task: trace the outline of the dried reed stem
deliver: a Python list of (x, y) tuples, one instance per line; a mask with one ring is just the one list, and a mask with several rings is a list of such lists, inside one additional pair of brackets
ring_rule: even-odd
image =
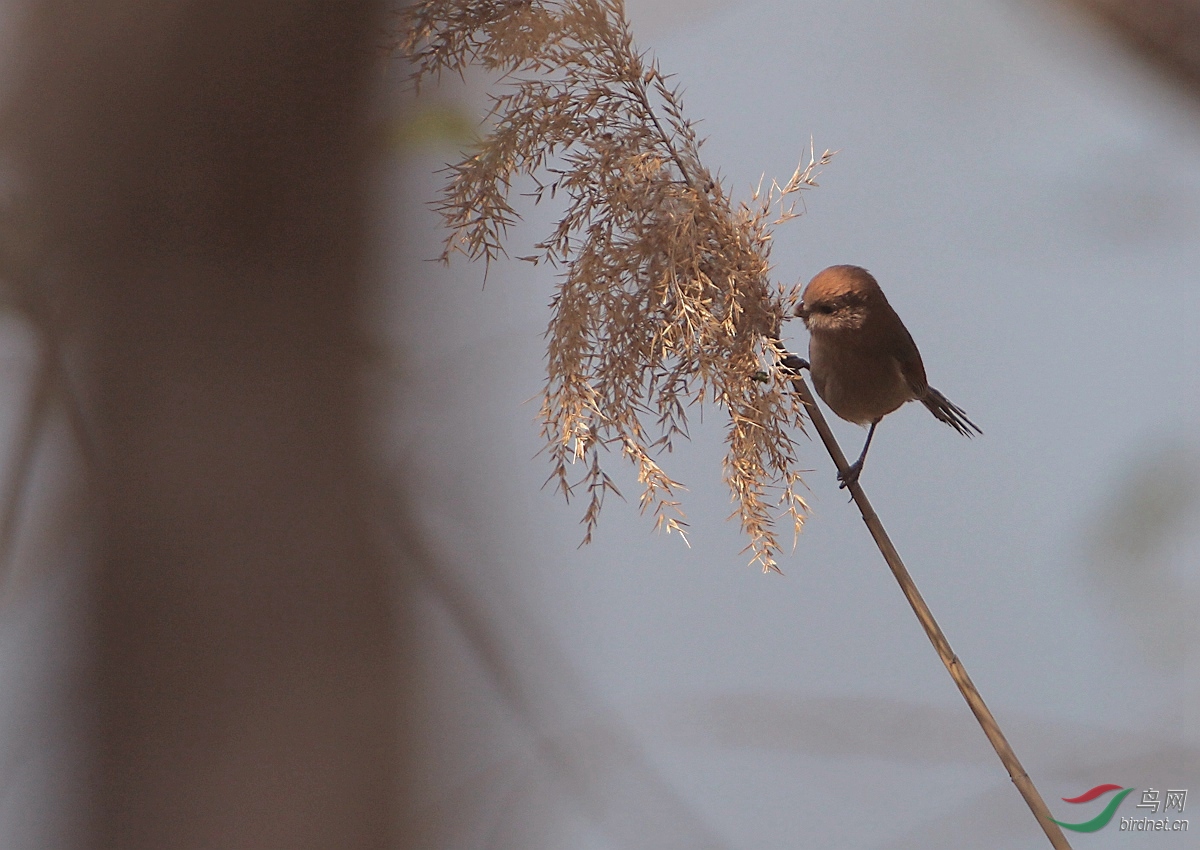
[(795, 216), (799, 196), (833, 154), (818, 156), (810, 144), (809, 157), (783, 186), (776, 183), (737, 203), (699, 158), (701, 141), (683, 110), (680, 93), (652, 59), (636, 48), (621, 0), (417, 0), (398, 13), (395, 48), (410, 60), (414, 85), (476, 66), (499, 76), (490, 114), (473, 151), (447, 169), (449, 180), (436, 207), (448, 228), (442, 260), (458, 253), (485, 263), (507, 255), (508, 228), (521, 217), (513, 193), (556, 206), (558, 223), (522, 260), (559, 270), (547, 333), (547, 370), (540, 413), (551, 484), (566, 498), (583, 498), (584, 543), (591, 539), (607, 493), (620, 494), (609, 472), (611, 452), (633, 464), (641, 490), (639, 507), (668, 533), (687, 531), (678, 493), (685, 487), (668, 473), (662, 458), (686, 437), (694, 409), (715, 405), (725, 415), (727, 452), (722, 468), (754, 563), (772, 571), (785, 544), (776, 522), (783, 520), (798, 534), (806, 513), (794, 436), (804, 429), (803, 410), (784, 382), (761, 379), (774, 356), (769, 342), (793, 313), (798, 294), (771, 282), (769, 256), (774, 226)]
[[(927, 605), (858, 481), (853, 479), (848, 489), (878, 547), (925, 632), (1006, 769), (1012, 781), (1030, 808), (1055, 850), (1072, 850), (1060, 827), (1053, 820), (1046, 804), (1022, 765)], [(786, 371), (807, 412), (809, 420), (814, 426), (840, 473), (845, 473), (850, 466), (805, 380), (793, 369)], [(789, 357), (783, 346), (777, 346), (781, 357)]]

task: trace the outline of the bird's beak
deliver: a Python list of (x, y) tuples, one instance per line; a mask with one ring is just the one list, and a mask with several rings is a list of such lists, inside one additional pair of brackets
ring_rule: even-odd
[(795, 315), (803, 321), (806, 325), (809, 317), (809, 312), (802, 301), (797, 308)]

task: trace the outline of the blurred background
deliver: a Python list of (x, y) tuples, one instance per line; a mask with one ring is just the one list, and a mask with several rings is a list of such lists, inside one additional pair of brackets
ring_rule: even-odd
[[(426, 204), (486, 110), (486, 80), (450, 80), (412, 100), (400, 67), (373, 53), (387, 22), (373, 6), (279, 3), (248, 12), (233, 3), (171, 3), (149, 16), (134, 2), (9, 4), (0, 23), (19, 60), (6, 60), (4, 306), (0, 322), (0, 553), (6, 559), (0, 625), (0, 847), (929, 848), (1045, 846), (1041, 833), (920, 629), (817, 444), (805, 448), (811, 517), (779, 577), (749, 567), (720, 470), (723, 426), (715, 410), (666, 466), (684, 484), (691, 545), (655, 534), (633, 505), (609, 499), (594, 543), (579, 549), (581, 509), (547, 491), (536, 418), (552, 271), (519, 263), (438, 265), (440, 224)], [(913, 405), (888, 418), (877, 435), (862, 482), (941, 625), (1057, 819), (1083, 822), (1104, 805), (1060, 802), (1106, 782), (1139, 789), (1118, 813), (1134, 817), (1141, 791), (1200, 785), (1200, 380), (1200, 110), (1200, 3), (965, 1), (811, 3), (630, 0), (634, 34), (680, 82), (708, 164), (742, 198), (765, 176), (785, 180), (813, 144), (839, 152), (773, 245), (776, 278), (789, 286), (844, 261), (871, 269), (921, 347), (931, 382), (968, 411), (986, 436), (964, 441)], [(1192, 847), (1186, 834), (1129, 834), (1114, 822), (1096, 834), (1068, 836), (1075, 847)], [(554, 219), (552, 208), (529, 208), (509, 253), (525, 255)], [(840, 420), (833, 427), (851, 453), (864, 433)], [(637, 484), (612, 458), (627, 496)]]

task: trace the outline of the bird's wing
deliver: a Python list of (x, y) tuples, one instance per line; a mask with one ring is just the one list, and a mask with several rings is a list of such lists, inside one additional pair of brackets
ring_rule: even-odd
[(894, 322), (887, 323), (888, 337), (884, 342), (885, 350), (891, 352), (896, 359), (902, 375), (912, 390), (914, 398), (923, 398), (928, 390), (928, 384), (921, 356), (911, 336), (897, 315)]
[(899, 360), (900, 371), (912, 390), (914, 398), (923, 398), (927, 393), (929, 388), (924, 368), (919, 354), (914, 346), (912, 350), (913, 356)]

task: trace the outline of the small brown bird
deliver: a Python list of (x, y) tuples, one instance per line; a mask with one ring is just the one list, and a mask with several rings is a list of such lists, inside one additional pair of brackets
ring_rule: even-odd
[(928, 384), (921, 356), (907, 329), (886, 299), (875, 278), (865, 269), (851, 265), (834, 265), (818, 273), (806, 287), (797, 313), (810, 332), (809, 355), (811, 375), (816, 391), (834, 413), (848, 421), (870, 427), (860, 456), (839, 479), (843, 488), (857, 480), (879, 420), (910, 400), (919, 400), (939, 419), (967, 437), (983, 433), (961, 409)]

